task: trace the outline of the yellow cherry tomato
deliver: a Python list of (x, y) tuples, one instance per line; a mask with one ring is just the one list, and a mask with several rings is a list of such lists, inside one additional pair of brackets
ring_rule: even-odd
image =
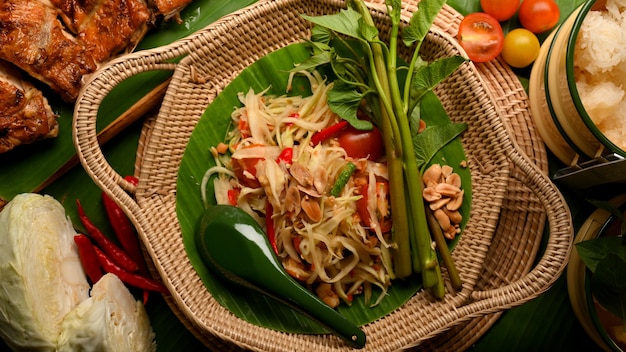
[(527, 29), (522, 28), (518, 28), (511, 31), (505, 35), (502, 52), (502, 57), (506, 63), (515, 68), (523, 68), (529, 66), (538, 56), (540, 48), (540, 44), (536, 35)]

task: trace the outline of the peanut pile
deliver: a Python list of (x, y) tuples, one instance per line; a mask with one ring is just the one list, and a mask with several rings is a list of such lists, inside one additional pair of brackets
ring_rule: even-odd
[(423, 198), (428, 202), (429, 206), (438, 222), (446, 239), (454, 239), (457, 234), (460, 233), (460, 224), (462, 220), (462, 216), (459, 211), (463, 202), (464, 191), (461, 187), (461, 179), (459, 175), (453, 171), (452, 167), (447, 165), (433, 164), (424, 172), (423, 181), (425, 187), (423, 191)]

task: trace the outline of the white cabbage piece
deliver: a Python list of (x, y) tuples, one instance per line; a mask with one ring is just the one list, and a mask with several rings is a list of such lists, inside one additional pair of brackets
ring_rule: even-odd
[(155, 336), (148, 317), (142, 302), (136, 300), (116, 275), (109, 273), (103, 276), (92, 288), (91, 297), (83, 302), (66, 316), (58, 342), (58, 352), (97, 351), (123, 351), (127, 352), (144, 351), (156, 351)]
[(89, 296), (89, 285), (81, 265), (73, 238), (76, 233), (61, 204), (51, 196), (28, 193), (18, 195), (6, 205), (0, 214), (0, 334), (10, 348), (16, 351), (55, 351), (63, 318)]

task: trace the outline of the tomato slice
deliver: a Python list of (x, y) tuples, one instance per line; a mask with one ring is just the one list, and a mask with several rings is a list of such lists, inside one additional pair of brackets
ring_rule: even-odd
[[(368, 185), (367, 181), (364, 177), (361, 182), (357, 182), (361, 185), (358, 185), (359, 193), (363, 196), (356, 201), (357, 212), (361, 220), (362, 225), (365, 227), (372, 227), (372, 222), (370, 216), (368, 196)], [(377, 204), (383, 202), (388, 202), (389, 195), (388, 190), (389, 186), (387, 181), (376, 181), (376, 190)], [(383, 216), (376, 210), (377, 217), (382, 233), (390, 232), (392, 228), (392, 223), (390, 214)], [(381, 199), (382, 196), (386, 199)]]
[[(232, 163), (233, 171), (237, 177), (240, 182), (247, 187), (256, 188), (260, 187), (260, 183), (256, 177), (256, 165), (264, 158), (254, 158), (250, 158), (232, 159)], [(243, 148), (250, 148), (262, 146), (259, 144), (253, 144), (248, 146), (244, 146)]]
[(460, 44), (467, 53), (468, 57), (475, 62), (486, 62), (491, 60), (498, 56), (502, 51), (504, 38), (503, 32), (500, 23), (491, 15), (481, 12), (476, 12), (468, 15), (461, 21), (457, 37)]

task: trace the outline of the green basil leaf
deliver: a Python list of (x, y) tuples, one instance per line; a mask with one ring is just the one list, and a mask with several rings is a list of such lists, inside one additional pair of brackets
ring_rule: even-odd
[(422, 42), (429, 30), (437, 15), (441, 10), (446, 1), (447, 0), (436, 0), (432, 1), (423, 1), (418, 4), (418, 10), (414, 12), (410, 20), (409, 25), (403, 32), (403, 41), (406, 46), (410, 46), (417, 42)]
[(314, 24), (325, 27), (337, 33), (343, 34), (355, 38), (362, 39), (360, 26), (358, 25), (361, 15), (356, 11), (350, 8), (334, 14), (321, 16), (314, 16), (302, 15), (303, 18)]
[(451, 74), (462, 64), (467, 60), (459, 56), (453, 56), (451, 57), (446, 57), (435, 61), (425, 66), (423, 66), (415, 72), (411, 86), (410, 99), (409, 106), (412, 107), (419, 103), (423, 96)]
[(591, 278), (592, 292), (600, 304), (609, 311), (615, 315), (624, 319), (626, 318), (626, 262), (625, 258), (615, 253), (611, 252), (606, 257), (599, 261), (595, 271)]
[(359, 130), (371, 130), (373, 126), (370, 121), (362, 120), (358, 119), (357, 115), (357, 111), (364, 97), (364, 94), (359, 92), (351, 87), (351, 86), (341, 81), (335, 81), (333, 88), (328, 93), (328, 104), (330, 109), (338, 115), (350, 123), (350, 125)]
[(574, 245), (583, 263), (594, 273), (599, 262), (603, 259), (610, 253), (615, 253), (625, 260), (626, 260), (626, 246), (621, 246), (621, 238), (617, 237), (603, 237), (580, 242)]

